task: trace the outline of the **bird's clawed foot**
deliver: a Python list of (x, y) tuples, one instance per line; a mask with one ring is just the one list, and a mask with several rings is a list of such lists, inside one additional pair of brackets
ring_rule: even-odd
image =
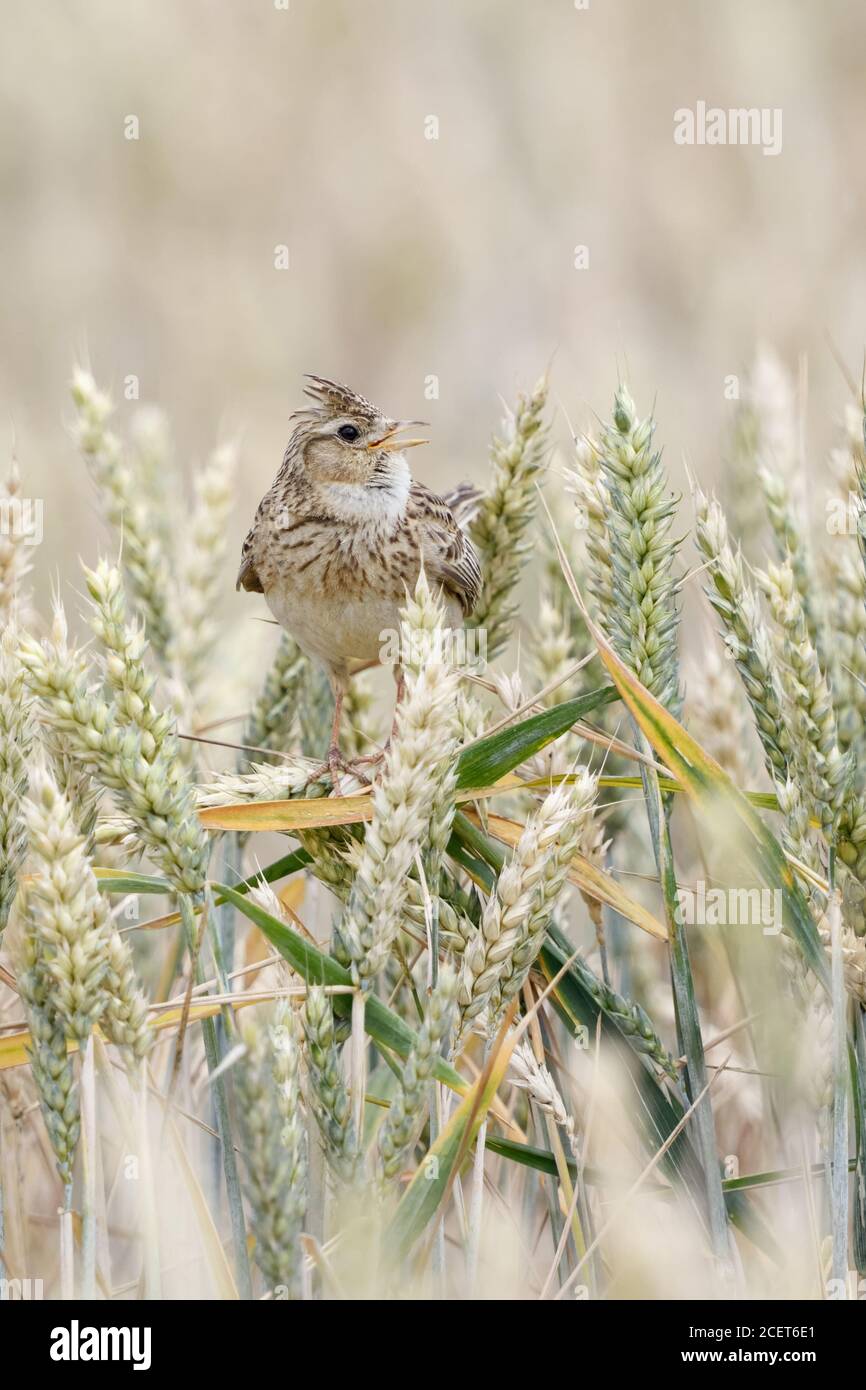
[(358, 770), (358, 763), (367, 760), (361, 759), (350, 761), (346, 760), (337, 744), (333, 744), (328, 748), (327, 762), (323, 767), (322, 771), (329, 770), (332, 781), (333, 791), (338, 796), (342, 796), (341, 773), (352, 777), (370, 786), (370, 779)]
[(367, 765), (375, 767), (382, 763), (388, 750), (390, 739), (387, 745), (373, 753), (362, 755), (353, 760), (352, 767), (356, 768), (360, 765)]

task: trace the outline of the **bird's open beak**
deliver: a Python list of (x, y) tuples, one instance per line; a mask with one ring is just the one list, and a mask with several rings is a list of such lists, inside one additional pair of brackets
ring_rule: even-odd
[(369, 450), (377, 450), (387, 452), (397, 452), (429, 442), (426, 438), (397, 438), (400, 432), (412, 426), (428, 427), (428, 422), (417, 420), (409, 421), (398, 421), (383, 435), (377, 439), (371, 441), (365, 446)]

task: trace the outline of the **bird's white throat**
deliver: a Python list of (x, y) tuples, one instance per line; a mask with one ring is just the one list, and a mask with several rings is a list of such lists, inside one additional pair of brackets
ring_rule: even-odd
[(389, 479), (387, 485), (370, 486), (352, 483), (328, 483), (323, 486), (322, 490), (335, 519), (389, 529), (397, 524), (405, 511), (411, 486), (411, 474), (404, 455), (395, 453), (389, 457)]

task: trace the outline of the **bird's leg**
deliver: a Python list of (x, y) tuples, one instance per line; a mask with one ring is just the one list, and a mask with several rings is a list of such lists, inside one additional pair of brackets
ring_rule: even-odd
[(406, 683), (404, 671), (402, 666), (396, 668), (395, 681), (396, 679), (396, 697), (391, 731), (386, 747), (388, 747), (396, 732), (400, 706), (405, 694)]
[(329, 771), (331, 777), (333, 790), (337, 796), (342, 796), (340, 773), (348, 773), (366, 784), (369, 780), (361, 773), (356, 771), (354, 764), (346, 761), (340, 747), (340, 726), (345, 693), (345, 683), (332, 676), (332, 686), (335, 698), (335, 706), (326, 764), (322, 765), (321, 772)]
[(340, 772), (346, 770), (346, 765), (341, 752), (339, 743), (342, 709), (345, 692), (345, 684), (334, 679), (333, 686), (335, 697), (335, 706), (331, 732), (330, 743), (327, 756), (327, 760), (332, 779), (334, 791), (340, 796)]
[(399, 708), (405, 693), (405, 676), (402, 667), (395, 667), (396, 696), (395, 707), (391, 731), (383, 748), (374, 754), (369, 754), (356, 759), (356, 763), (378, 763), (384, 758), (389, 749), (396, 730)]

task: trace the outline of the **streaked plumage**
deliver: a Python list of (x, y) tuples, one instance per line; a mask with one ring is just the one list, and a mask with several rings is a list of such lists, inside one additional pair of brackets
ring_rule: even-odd
[[(237, 587), (262, 593), (276, 619), (309, 655), (323, 662), (339, 699), (353, 664), (379, 660), (384, 633), (399, 631), (399, 611), (415, 586), (422, 562), (431, 585), (440, 586), (450, 626), (460, 627), (480, 596), (481, 576), (477, 556), (447, 500), (412, 479), (403, 450), (424, 440), (401, 440), (399, 434), (410, 422), (395, 421), (348, 387), (311, 376), (305, 393), (316, 403), (291, 417), (295, 423), (278, 475), (261, 502), (243, 547)], [(466, 484), (451, 494), (461, 520), (470, 514), (476, 495)]]

